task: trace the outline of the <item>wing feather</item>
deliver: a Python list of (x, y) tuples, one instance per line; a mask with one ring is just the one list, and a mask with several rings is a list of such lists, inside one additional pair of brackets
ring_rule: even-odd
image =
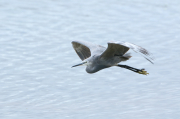
[(115, 56), (123, 56), (129, 49), (129, 47), (124, 46), (120, 44), (113, 42), (108, 42), (108, 48), (101, 54), (101, 58), (106, 59), (113, 58)]
[(72, 44), (74, 49), (82, 61), (83, 60), (84, 60), (95, 54), (101, 54), (106, 48), (102, 46), (93, 44), (89, 42), (83, 41), (72, 41)]
[(148, 51), (146, 49), (134, 44), (126, 42), (124, 42), (120, 43), (120, 44), (130, 48), (131, 49), (136, 52), (139, 53), (146, 59), (153, 64), (153, 61), (152, 54)]
[(101, 55), (102, 58), (107, 59), (113, 57), (114, 55), (118, 55), (122, 56), (123, 55), (130, 49), (131, 49), (136, 52), (139, 53), (146, 59), (150, 62), (153, 63), (153, 60), (152, 62), (153, 58), (151, 57), (151, 53), (149, 53), (146, 49), (134, 44), (126, 42), (108, 42), (108, 47)]

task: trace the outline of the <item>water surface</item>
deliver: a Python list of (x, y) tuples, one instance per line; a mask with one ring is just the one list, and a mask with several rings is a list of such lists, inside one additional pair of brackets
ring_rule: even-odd
[[(0, 87), (0, 119), (43, 119), (47, 118), (60, 119), (133, 119), (176, 119), (180, 117), (180, 72), (179, 54), (180, 50), (180, 2), (177, 0), (156, 1), (156, 0), (149, 1), (137, 0), (114, 0), (110, 1), (96, 0), (86, 1), (80, 0), (74, 1), (58, 0), (32, 0), (28, 1), (18, 0), (2, 0), (0, 3)], [(141, 57), (136, 53), (132, 52), (133, 56), (131, 60), (123, 63), (137, 68), (145, 68), (151, 74), (147, 76), (137, 74), (128, 70), (114, 67), (100, 71), (94, 74), (87, 74), (84, 67), (71, 68), (71, 66), (81, 62), (72, 47), (71, 40), (83, 40), (106, 46), (108, 41), (127, 41), (144, 47), (154, 54), (155, 60), (155, 64), (153, 65)]]

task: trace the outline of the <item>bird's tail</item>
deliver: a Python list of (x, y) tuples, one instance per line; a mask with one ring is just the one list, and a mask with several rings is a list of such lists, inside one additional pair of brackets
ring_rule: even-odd
[(125, 54), (121, 57), (122, 62), (123, 61), (124, 61), (128, 60), (132, 57), (130, 53), (127, 53)]

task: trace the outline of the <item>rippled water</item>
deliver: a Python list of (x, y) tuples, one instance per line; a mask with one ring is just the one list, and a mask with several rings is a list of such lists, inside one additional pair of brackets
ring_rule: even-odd
[[(139, 0), (114, 0), (110, 1), (96, 0), (87, 1), (79, 0), (74, 1), (70, 0), (31, 0), (27, 1), (23, 0), (1, 0), (0, 3), (0, 119), (43, 119), (48, 118), (59, 119), (148, 119), (176, 119), (180, 117), (180, 72), (180, 64), (179, 60), (180, 56), (180, 2), (177, 0), (156, 1), (156, 0), (149, 1)], [(125, 69), (114, 67), (100, 71), (94, 74), (87, 74), (84, 67), (71, 68), (71, 66), (81, 62), (72, 47), (71, 40), (83, 40), (106, 46), (108, 41), (114, 40), (121, 41), (126, 41), (140, 45), (151, 51), (156, 59), (154, 66), (134, 52), (131, 60), (123, 63), (138, 68), (145, 68), (151, 74), (147, 76), (140, 75)]]

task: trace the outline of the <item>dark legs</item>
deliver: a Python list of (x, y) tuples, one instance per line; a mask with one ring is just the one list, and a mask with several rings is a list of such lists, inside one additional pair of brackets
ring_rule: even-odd
[(126, 65), (122, 65), (118, 64), (117, 66), (122, 67), (120, 68), (125, 68), (137, 73), (145, 75), (150, 74), (148, 73), (143, 69), (137, 69)]

